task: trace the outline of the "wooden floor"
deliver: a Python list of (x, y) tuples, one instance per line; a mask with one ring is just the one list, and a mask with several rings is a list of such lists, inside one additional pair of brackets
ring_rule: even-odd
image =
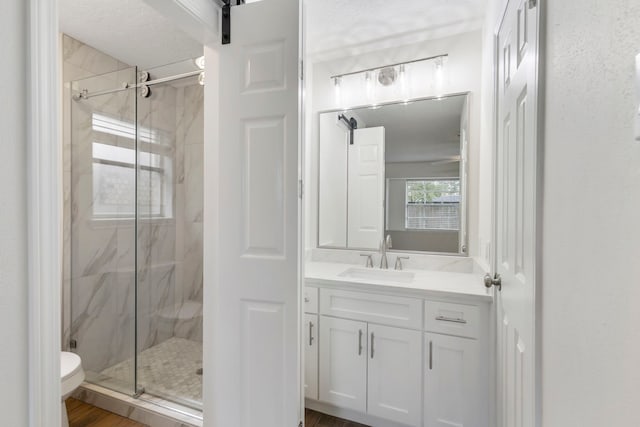
[[(150, 427), (128, 419), (72, 398), (66, 400), (70, 427)], [(307, 409), (305, 409), (305, 427), (368, 427), (361, 424), (356, 423), (337, 418)]]
[(70, 427), (83, 427), (87, 426), (96, 427), (149, 427), (145, 425), (120, 416), (72, 398), (67, 398), (66, 403)]
[(367, 426), (357, 423), (333, 417), (328, 415), (313, 411), (309, 409), (305, 409), (305, 427), (367, 427)]

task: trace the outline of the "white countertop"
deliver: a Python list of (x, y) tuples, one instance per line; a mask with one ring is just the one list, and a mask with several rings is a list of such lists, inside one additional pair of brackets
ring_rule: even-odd
[(305, 267), (305, 279), (309, 284), (334, 285), (338, 284), (347, 285), (352, 289), (377, 290), (401, 294), (439, 296), (446, 297), (455, 297), (492, 303), (493, 297), (489, 290), (484, 287), (482, 275), (478, 274), (441, 271), (410, 269), (402, 270), (415, 274), (414, 279), (409, 283), (399, 283), (388, 280), (365, 279), (339, 276), (346, 270), (350, 268), (365, 268), (359, 265), (325, 262), (306, 262)]

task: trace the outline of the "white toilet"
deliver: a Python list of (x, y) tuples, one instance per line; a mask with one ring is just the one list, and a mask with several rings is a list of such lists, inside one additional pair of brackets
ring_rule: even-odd
[(69, 352), (61, 352), (61, 386), (62, 406), (61, 410), (62, 414), (62, 427), (68, 427), (68, 418), (65, 404), (65, 400), (81, 385), (85, 378), (85, 374), (81, 362), (81, 358), (76, 354)]

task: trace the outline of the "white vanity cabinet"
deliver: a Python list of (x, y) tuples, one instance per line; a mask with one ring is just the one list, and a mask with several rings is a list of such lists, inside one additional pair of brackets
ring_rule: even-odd
[(350, 409), (411, 426), (420, 426), (421, 414), (421, 362), (422, 332), (415, 331), (326, 316), (321, 316), (320, 349), (320, 400), (342, 408)]
[[(340, 282), (330, 283), (318, 281), (313, 295), (317, 297), (319, 332), (317, 359), (308, 356), (309, 363), (318, 365), (306, 367), (313, 378), (306, 381), (307, 407), (375, 427), (403, 426), (420, 427), (488, 427), (488, 354), (489, 298), (459, 296), (437, 296), (402, 288), (398, 290), (367, 285), (361, 290)], [(316, 378), (318, 386), (316, 398), (311, 387)]]
[(320, 401), (409, 426), (421, 427), (422, 330), (422, 301), (418, 299), (332, 289), (320, 289)]

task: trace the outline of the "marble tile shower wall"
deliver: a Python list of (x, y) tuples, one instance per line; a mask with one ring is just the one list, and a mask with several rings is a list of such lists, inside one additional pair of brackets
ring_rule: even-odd
[[(202, 263), (202, 154), (203, 150), (202, 91), (200, 86), (174, 87), (166, 85), (154, 87), (152, 98), (138, 99), (137, 114), (138, 125), (163, 132), (174, 171), (169, 178), (172, 192), (172, 216), (163, 219), (139, 218), (137, 236), (133, 219), (117, 219), (110, 221), (96, 221), (93, 217), (94, 198), (92, 172), (93, 163), (92, 144), (96, 139), (116, 146), (131, 147), (131, 140), (102, 133), (96, 135), (92, 128), (92, 112), (98, 112), (132, 123), (136, 121), (135, 94), (130, 91), (88, 99), (72, 105), (69, 95), (69, 83), (65, 83), (63, 140), (64, 144), (64, 210), (63, 321), (62, 346), (68, 348), (70, 338), (76, 339), (86, 370), (99, 372), (134, 355), (135, 314), (135, 262), (136, 244), (138, 255), (138, 352), (174, 336), (201, 341)], [(135, 79), (135, 72), (126, 65), (66, 35), (63, 39), (63, 82), (98, 76), (82, 83), (95, 90), (117, 87), (124, 81)]]
[(196, 84), (179, 88), (177, 94), (177, 110), (176, 191), (176, 221), (177, 225), (176, 236), (176, 280), (183, 285), (179, 289), (183, 292), (177, 297), (184, 302), (176, 316), (173, 336), (202, 341), (203, 262), (203, 197), (204, 175), (204, 93), (203, 86)]

